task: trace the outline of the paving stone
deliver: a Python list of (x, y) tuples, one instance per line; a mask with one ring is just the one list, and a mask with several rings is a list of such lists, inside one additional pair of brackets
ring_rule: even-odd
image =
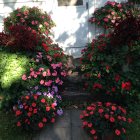
[(71, 115), (72, 122), (71, 120), (72, 124), (72, 128), (73, 126), (77, 126), (81, 127), (82, 125), (80, 117), (79, 119), (81, 111), (82, 110), (72, 110)]
[(92, 140), (81, 127), (72, 127), (72, 140)]
[(63, 115), (58, 118), (57, 119), (55, 125), (54, 123), (54, 127), (70, 127), (71, 123), (70, 121), (72, 120), (70, 120), (71, 110), (65, 110)]
[(41, 133), (38, 138), (32, 140), (71, 140), (71, 128), (69, 127), (56, 127), (58, 128), (54, 127), (49, 127), (47, 128), (43, 131)]

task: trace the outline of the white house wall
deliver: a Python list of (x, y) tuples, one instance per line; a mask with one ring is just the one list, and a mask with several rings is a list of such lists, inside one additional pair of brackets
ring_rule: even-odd
[[(62, 6), (58, 7), (58, 3), (57, 0), (0, 0), (0, 31), (2, 31), (3, 19), (5, 17), (11, 12), (17, 8), (19, 8), (23, 6), (24, 5), (31, 6), (29, 7), (37, 6), (42, 9), (48, 12), (52, 17), (56, 24), (56, 26), (53, 30), (54, 34), (54, 41), (60, 45), (67, 54), (72, 55), (74, 56), (72, 57), (80, 57), (81, 51), (89, 41), (90, 41), (98, 35), (105, 31), (101, 28), (100, 28), (93, 24), (90, 24), (88, 21), (95, 9), (100, 7), (104, 5), (107, 1), (108, 0), (83, 0), (84, 2), (83, 6)], [(86, 10), (86, 2), (90, 3), (89, 4), (89, 8), (90, 9)], [(125, 0), (115, 0), (117, 2), (123, 2), (127, 0)], [(113, 1), (115, 1), (114, 0), (110, 0)]]

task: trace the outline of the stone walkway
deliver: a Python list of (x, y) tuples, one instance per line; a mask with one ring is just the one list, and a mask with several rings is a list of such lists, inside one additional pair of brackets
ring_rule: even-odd
[(81, 111), (77, 109), (74, 109), (70, 110), (64, 110), (64, 115), (57, 119), (57, 122), (53, 125), (48, 126), (48, 127), (35, 136), (36, 137), (32, 139), (34, 140), (90, 140), (92, 139), (88, 137), (90, 136), (87, 136), (86, 132), (81, 128), (81, 119), (80, 121), (79, 116)]

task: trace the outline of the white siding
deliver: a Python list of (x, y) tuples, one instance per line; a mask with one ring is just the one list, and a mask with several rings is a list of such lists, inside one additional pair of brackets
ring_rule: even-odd
[(25, 5), (28, 6), (32, 7), (34, 6), (38, 6), (43, 9), (44, 9), (46, 5), (46, 1), (44, 0), (0, 0), (0, 30), (1, 32), (3, 28), (2, 24), (3, 26), (3, 18), (7, 17), (8, 14), (14, 10), (21, 7)]

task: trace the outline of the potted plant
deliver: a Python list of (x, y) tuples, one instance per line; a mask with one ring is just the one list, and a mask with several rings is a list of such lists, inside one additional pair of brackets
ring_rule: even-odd
[(106, 140), (123, 139), (127, 139), (126, 137), (127, 131), (126, 133), (126, 129), (131, 122), (132, 124), (132, 119), (127, 116), (127, 110), (122, 107), (116, 104), (109, 102), (105, 103), (99, 102), (95, 102), (97, 103), (92, 103), (91, 105), (87, 106), (85, 110), (81, 113), (80, 117), (82, 120), (82, 126), (87, 132), (94, 140)]

